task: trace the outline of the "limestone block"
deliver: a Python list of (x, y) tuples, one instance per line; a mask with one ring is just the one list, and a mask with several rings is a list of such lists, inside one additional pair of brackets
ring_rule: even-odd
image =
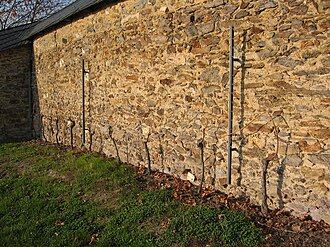
[(315, 220), (319, 220), (323, 219), (325, 222), (329, 224), (330, 222), (330, 212), (329, 214), (330, 202), (329, 197), (322, 197), (316, 208), (315, 205), (310, 209), (310, 213), (313, 219)]
[(317, 138), (322, 138), (322, 139), (326, 138), (330, 138), (330, 129), (328, 128), (323, 128), (321, 129), (315, 129), (310, 131), (311, 135)]
[(186, 175), (185, 180), (187, 180), (193, 183), (195, 180), (196, 182), (196, 176), (190, 172), (189, 171)]
[(225, 4), (225, 1), (223, 0), (215, 0), (217, 1), (212, 1), (203, 5), (203, 7), (208, 9), (209, 8), (215, 8), (217, 7)]
[(315, 58), (319, 56), (321, 53), (320, 51), (316, 50), (308, 50), (302, 53), (302, 58), (307, 59)]
[(260, 0), (258, 1), (257, 10), (259, 12), (264, 11), (264, 10), (277, 7), (278, 5), (279, 4), (275, 1), (271, 0)]
[(237, 5), (230, 3), (228, 5), (227, 3), (221, 11), (223, 14), (228, 14), (230, 15), (235, 12), (235, 11), (238, 7)]
[(138, 13), (134, 13), (136, 14), (129, 15), (121, 19), (121, 25), (123, 25), (128, 22), (134, 19), (138, 19), (140, 16), (140, 14)]
[(323, 66), (328, 67), (330, 67), (330, 57), (325, 57), (327, 58), (323, 58), (321, 61), (323, 65)]
[(220, 82), (220, 78), (219, 74), (220, 70), (217, 68), (215, 67), (204, 71), (203, 72), (200, 76), (199, 79), (207, 82), (214, 82), (218, 83)]
[(277, 63), (286, 67), (293, 68), (294, 68), (299, 65), (302, 65), (303, 63), (301, 61), (286, 57), (282, 57), (277, 60)]
[(235, 16), (235, 19), (240, 19), (251, 15), (250, 14), (249, 12), (245, 10), (243, 10), (239, 11)]
[(304, 166), (302, 167), (301, 168), (301, 172), (304, 177), (307, 178), (320, 180), (324, 177), (325, 173), (325, 169), (321, 168), (317, 168), (313, 167), (312, 168)]
[(296, 215), (301, 215), (307, 213), (309, 209), (308, 208), (307, 206), (300, 202), (290, 202), (286, 204), (286, 209), (292, 210), (294, 211)]
[(215, 27), (215, 23), (213, 22), (207, 22), (209, 23), (205, 23), (197, 26), (196, 25), (198, 33), (201, 35), (203, 35), (213, 32)]
[(324, 153), (326, 154), (319, 153), (321, 154), (309, 154), (307, 158), (311, 163), (312, 161), (312, 163), (317, 165), (318, 164), (328, 166), (330, 165), (330, 154)]
[(308, 6), (304, 5), (299, 5), (301, 6), (297, 6), (290, 10), (290, 14), (297, 15), (302, 15), (306, 14), (308, 10)]
[(298, 167), (302, 165), (303, 161), (298, 155), (290, 155), (286, 157), (283, 162), (286, 166), (294, 167)]

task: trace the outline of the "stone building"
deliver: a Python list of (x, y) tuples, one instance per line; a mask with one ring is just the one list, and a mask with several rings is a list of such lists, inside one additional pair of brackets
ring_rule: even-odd
[[(46, 141), (79, 147), (84, 146), (88, 149), (119, 157), (123, 161), (138, 165), (143, 165), (169, 173), (197, 184), (201, 182), (203, 164), (205, 169), (205, 185), (238, 195), (248, 196), (253, 203), (260, 204), (262, 200), (262, 165), (267, 160), (267, 200), (269, 207), (290, 210), (297, 214), (309, 213), (316, 220), (322, 219), (330, 223), (330, 154), (329, 150), (330, 124), (330, 44), (329, 40), (330, 12), (329, 1), (269, 0), (248, 1), (228, 0), (166, 0), (82, 1), (76, 2), (58, 13), (30, 28), (26, 40), (33, 40), (33, 62), (32, 75), (33, 107), (29, 108), (33, 120), (34, 132)], [(227, 144), (229, 69), (229, 26), (235, 26), (234, 47), (235, 55), (234, 86), (232, 185), (227, 185)], [(84, 78), (84, 112), (82, 108), (82, 78)], [(1, 51), (1, 59), (14, 52)], [(82, 76), (82, 60), (86, 65)], [(5, 83), (15, 85), (6, 78)], [(82, 123), (83, 113), (85, 130)]]
[(0, 143), (7, 141), (27, 140), (32, 138), (32, 117), (31, 112), (32, 102), (31, 93), (32, 75), (31, 71), (32, 65), (32, 43), (26, 38), (29, 31), (35, 24), (29, 24), (18, 27), (5, 30), (0, 32), (0, 69), (1, 73), (0, 78)]

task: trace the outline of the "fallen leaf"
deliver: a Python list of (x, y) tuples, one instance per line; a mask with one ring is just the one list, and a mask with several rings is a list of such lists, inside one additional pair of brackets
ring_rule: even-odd
[(90, 240), (89, 245), (91, 245), (96, 242), (100, 240), (99, 239), (98, 234), (93, 234)]
[(62, 221), (57, 221), (55, 224), (55, 226), (63, 226), (66, 224)]
[(222, 219), (226, 216), (223, 214), (219, 214), (218, 217), (218, 219)]

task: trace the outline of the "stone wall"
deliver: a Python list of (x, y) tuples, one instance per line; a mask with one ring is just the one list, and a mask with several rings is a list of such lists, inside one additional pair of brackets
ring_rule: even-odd
[(32, 53), (32, 49), (31, 45), (27, 45), (11, 49), (0, 51), (0, 143), (12, 141), (31, 139), (32, 136), (29, 94), (30, 72)]
[[(271, 208), (284, 208), (298, 214), (309, 212), (316, 220), (323, 219), (330, 223), (330, 154), (329, 150), (330, 124), (330, 84), (329, 1), (280, 1), (262, 0), (258, 1), (144, 0), (128, 0), (109, 6), (97, 12), (81, 18), (36, 39), (34, 43), (36, 74), (39, 96), (43, 138), (48, 141), (81, 147), (81, 57), (85, 58), (88, 74), (86, 74), (86, 148), (116, 156), (114, 141), (118, 147), (121, 160), (138, 165), (148, 165), (150, 156), (151, 167), (172, 174), (199, 184), (201, 179), (201, 148), (203, 148), (205, 169), (205, 185), (238, 195), (248, 195), (253, 203), (260, 204), (262, 198), (261, 187), (262, 161), (267, 157), (272, 157), (267, 172), (267, 185), (268, 203)], [(235, 53), (241, 62), (235, 62), (234, 111), (234, 131), (233, 185), (226, 186), (227, 156), (229, 25), (235, 25)]]

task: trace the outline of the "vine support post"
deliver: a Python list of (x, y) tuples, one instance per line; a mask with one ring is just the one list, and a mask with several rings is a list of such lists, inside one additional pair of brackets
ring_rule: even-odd
[(82, 59), (82, 91), (82, 146), (86, 145), (85, 144), (85, 72), (86, 74), (85, 67), (85, 61), (83, 57)]
[(231, 176), (232, 156), (232, 132), (233, 126), (232, 128), (233, 116), (233, 94), (234, 74), (234, 27), (230, 25), (230, 45), (229, 50), (230, 48), (229, 61), (229, 91), (228, 112), (228, 150), (227, 171), (227, 184), (231, 184)]

